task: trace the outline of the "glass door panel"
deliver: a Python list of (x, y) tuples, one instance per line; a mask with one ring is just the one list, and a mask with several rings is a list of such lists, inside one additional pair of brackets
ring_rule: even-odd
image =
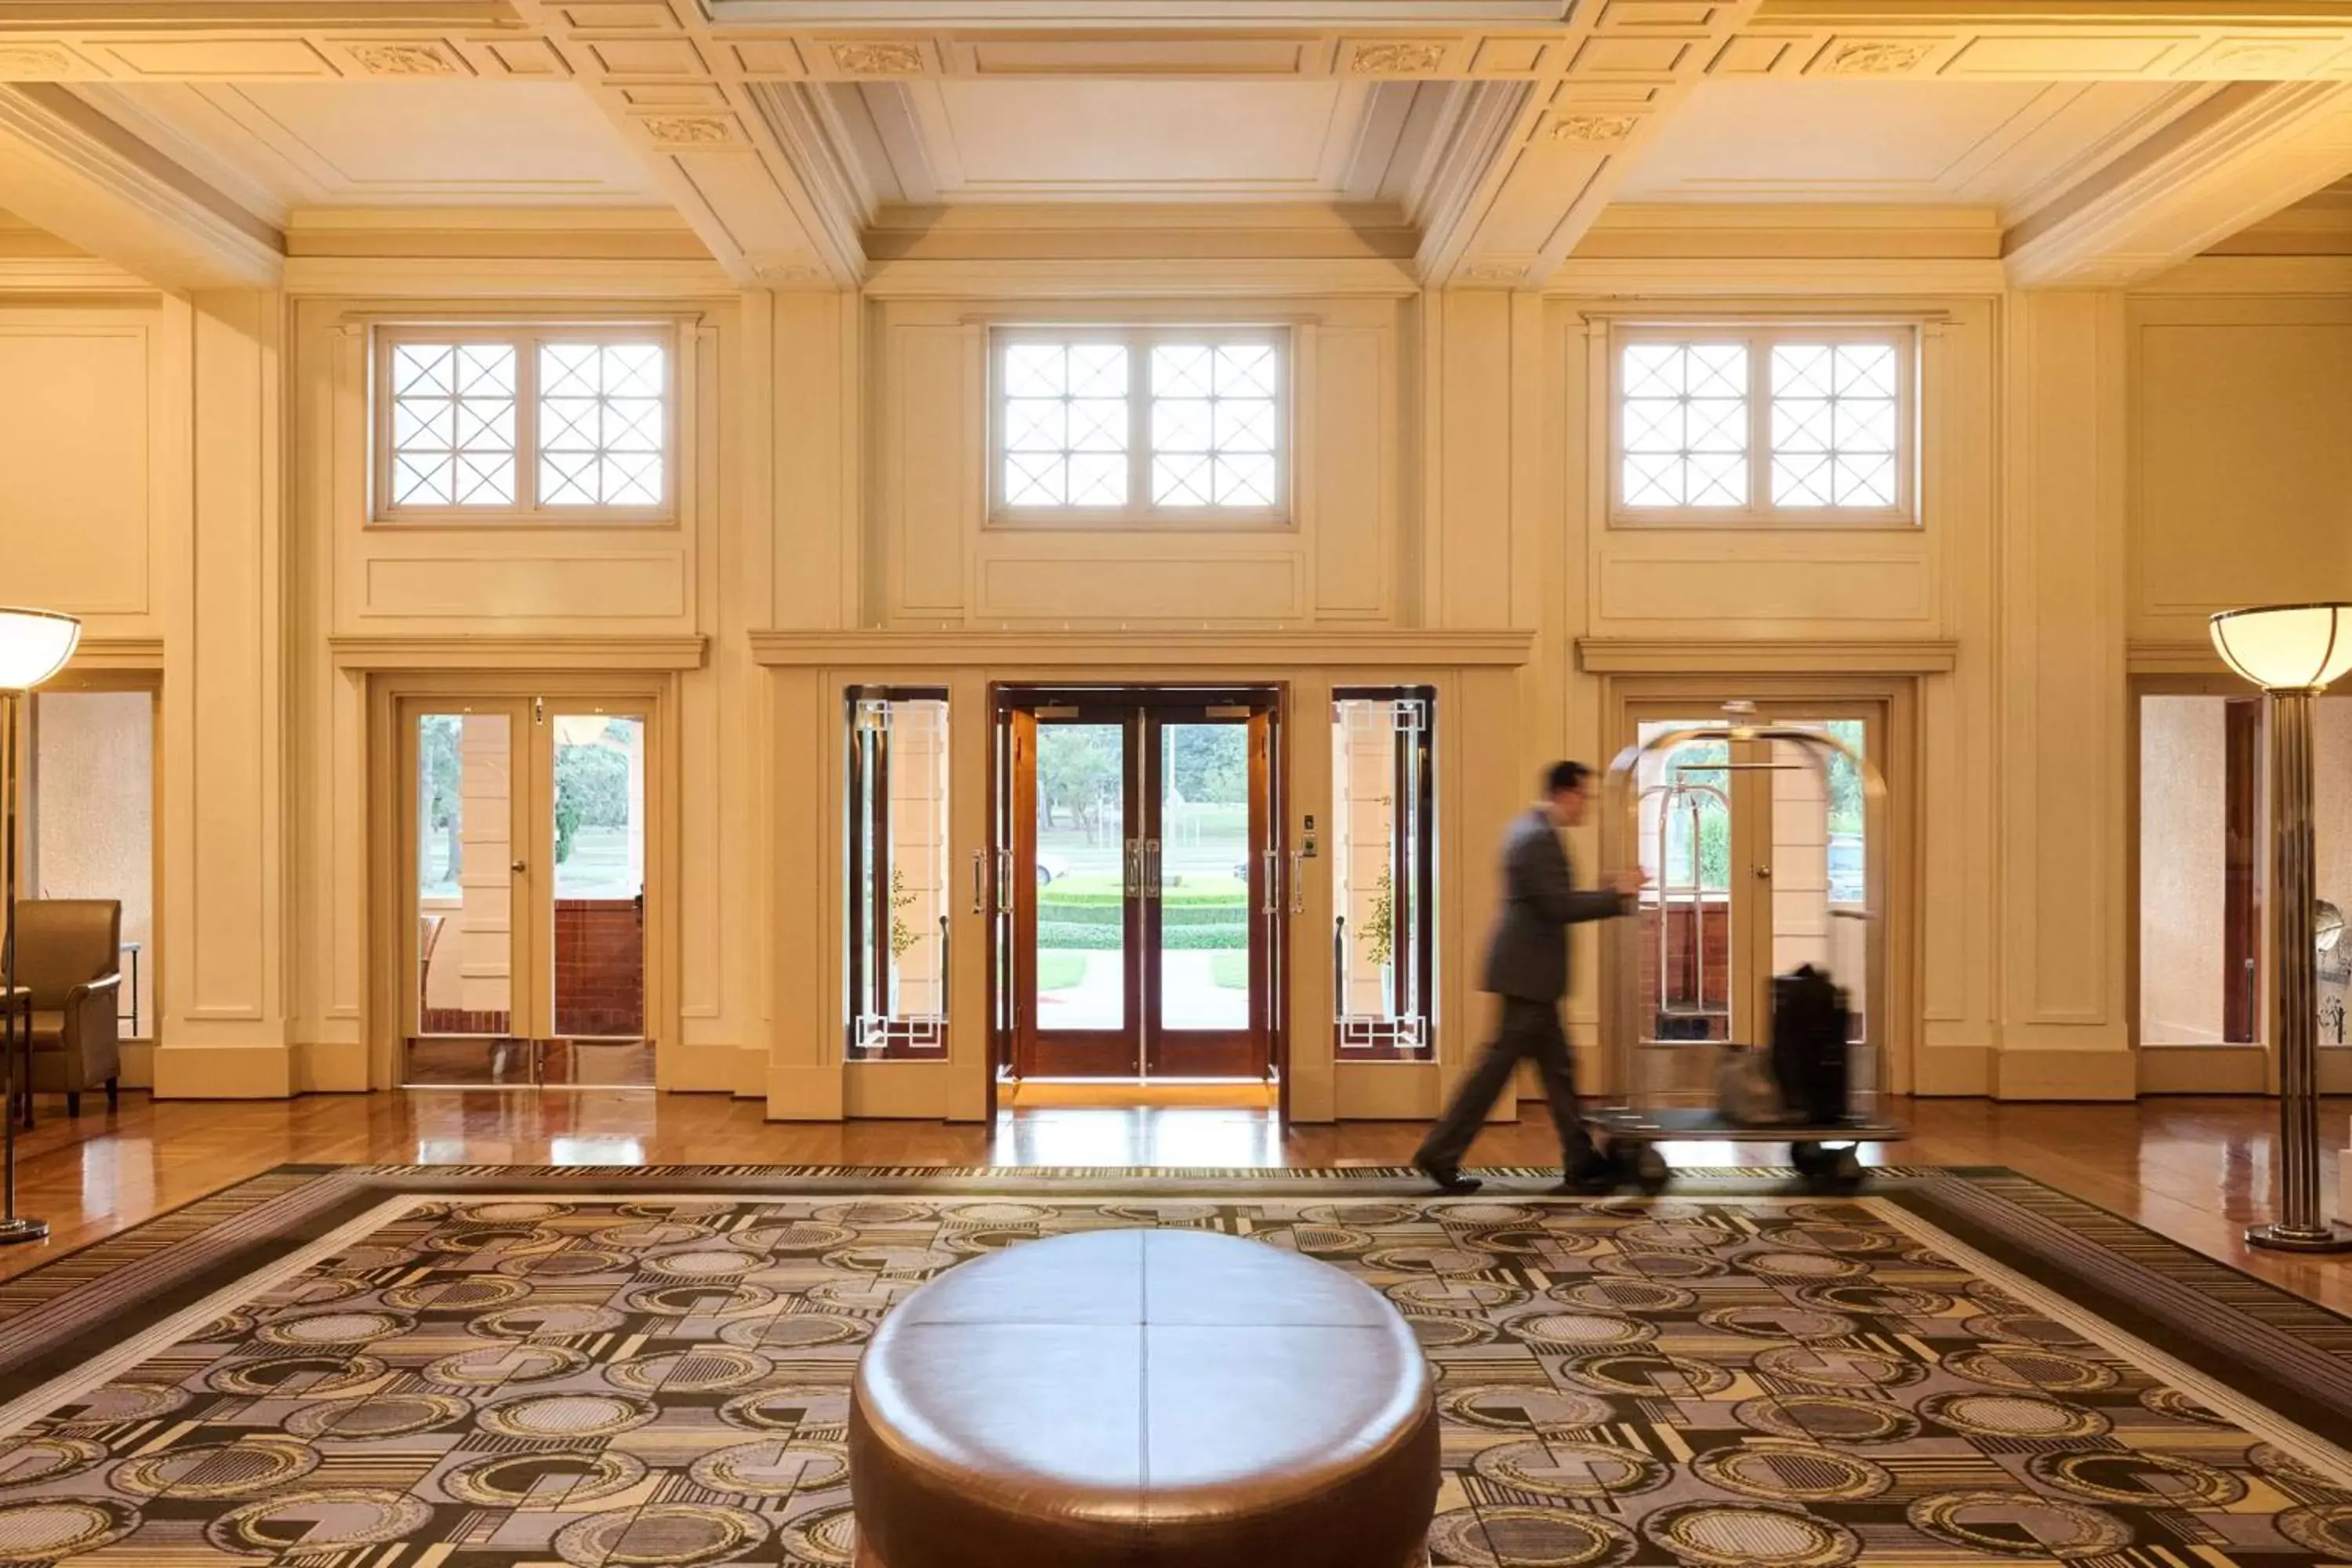
[(1041, 1031), (1118, 1031), (1127, 1025), (1127, 898), (1140, 886), (1141, 846), (1127, 839), (1124, 805), (1128, 734), (1119, 723), (1043, 723), (1037, 730), (1036, 821), (1032, 872), (1039, 898), (1035, 942), (1035, 1019)]
[(543, 923), (552, 1028), (541, 1045), (541, 1080), (551, 1084), (651, 1085), (654, 1063), (646, 1028), (646, 718), (641, 714), (550, 710), (541, 718), (547, 764), (536, 807), (543, 816), (551, 875), (540, 880), (545, 904), (534, 913)]
[(1152, 868), (1156, 875), (1145, 896), (1157, 900), (1158, 1026), (1170, 1032), (1246, 1030), (1249, 1026), (1253, 965), (1249, 897), (1252, 884), (1249, 731), (1244, 720), (1203, 723), (1167, 723), (1159, 728), (1158, 828)]
[(518, 713), (504, 705), (470, 704), (407, 712), (413, 916), (405, 1083), (447, 1085), (519, 1085), (534, 1081), (532, 1053), (516, 1036), (516, 882), (524, 867), (515, 808)]

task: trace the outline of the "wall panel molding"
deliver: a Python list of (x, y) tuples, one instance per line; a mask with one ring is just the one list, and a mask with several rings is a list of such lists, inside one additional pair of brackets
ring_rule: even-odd
[(413, 636), (331, 636), (327, 640), (335, 668), (347, 671), (461, 670), (636, 671), (699, 669), (707, 659), (709, 638), (699, 635), (530, 635), (459, 634)]
[(1085, 672), (1150, 660), (1175, 669), (1327, 666), (1408, 669), (1517, 667), (1530, 659), (1535, 635), (1532, 631), (1337, 630), (1095, 630), (1063, 632), (1004, 628), (991, 630), (755, 631), (750, 635), (753, 659), (762, 666), (808, 668), (1004, 666)]
[(1952, 638), (1862, 639), (1823, 638), (1656, 639), (1585, 637), (1575, 641), (1579, 668), (1591, 674), (1708, 673), (1736, 670), (1746, 673), (1919, 675), (1947, 673), (1958, 668), (1961, 645)]

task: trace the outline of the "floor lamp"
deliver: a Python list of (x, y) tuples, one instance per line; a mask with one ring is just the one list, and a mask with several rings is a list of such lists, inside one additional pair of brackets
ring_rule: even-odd
[(2352, 1250), (2352, 1229), (2328, 1221), (2321, 1212), (2317, 1084), (2317, 974), (2313, 735), (2315, 699), (2352, 665), (2352, 604), (2318, 604), (2251, 608), (2215, 615), (2210, 623), (2212, 640), (2225, 663), (2268, 694), (2271, 852), (2272, 1031), (2278, 1053), (2281, 1080), (2281, 1146), (2277, 1219), (2248, 1229), (2245, 1239), (2253, 1247), (2309, 1253)]
[[(61, 669), (78, 647), (81, 624), (73, 616), (40, 610), (0, 606), (0, 747), (5, 747), (5, 763), (0, 765), (0, 787), (5, 789), (5, 847), (0, 848), (7, 925), (0, 950), (0, 1007), (5, 1007), (5, 1030), (0, 1030), (0, 1051), (5, 1051), (5, 1132), (0, 1134), (0, 1246), (40, 1240), (49, 1235), (47, 1221), (18, 1215), (15, 1198), (20, 1027), (28, 1047), (31, 1024), (29, 1006), (17, 1005), (16, 980), (20, 835), (19, 817), (21, 730), (20, 715), (24, 696)], [(29, 1097), (29, 1080), (22, 1088)]]

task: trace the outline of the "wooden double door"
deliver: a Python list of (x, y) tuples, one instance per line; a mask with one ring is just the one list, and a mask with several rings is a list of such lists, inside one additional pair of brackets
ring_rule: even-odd
[(1138, 1079), (1266, 1079), (1275, 1075), (1278, 932), (1284, 917), (1276, 757), (1277, 702), (1272, 691), (1151, 689), (1004, 689), (999, 692), (996, 792), (997, 897), (992, 973), (1001, 1062), (1016, 1078)]

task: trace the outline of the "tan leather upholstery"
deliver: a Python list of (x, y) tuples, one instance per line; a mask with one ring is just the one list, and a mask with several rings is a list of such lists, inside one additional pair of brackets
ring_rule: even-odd
[(94, 900), (31, 900), (17, 904), (16, 984), (31, 992), (33, 1042), (32, 1083), (37, 1089), (68, 1092), (77, 1112), (80, 1090), (112, 1083), (120, 1070), (117, 1019), (121, 916), (120, 901)]
[(890, 1568), (1402, 1568), (1419, 1560), (1440, 1481), (1432, 1380), (1412, 1330), (1382, 1298), (1333, 1268), (1259, 1244), (1201, 1231), (1099, 1231), (1020, 1244), (955, 1268), (911, 1295), (878, 1329), (858, 1368), (850, 1413), (851, 1485), (865, 1563)]

